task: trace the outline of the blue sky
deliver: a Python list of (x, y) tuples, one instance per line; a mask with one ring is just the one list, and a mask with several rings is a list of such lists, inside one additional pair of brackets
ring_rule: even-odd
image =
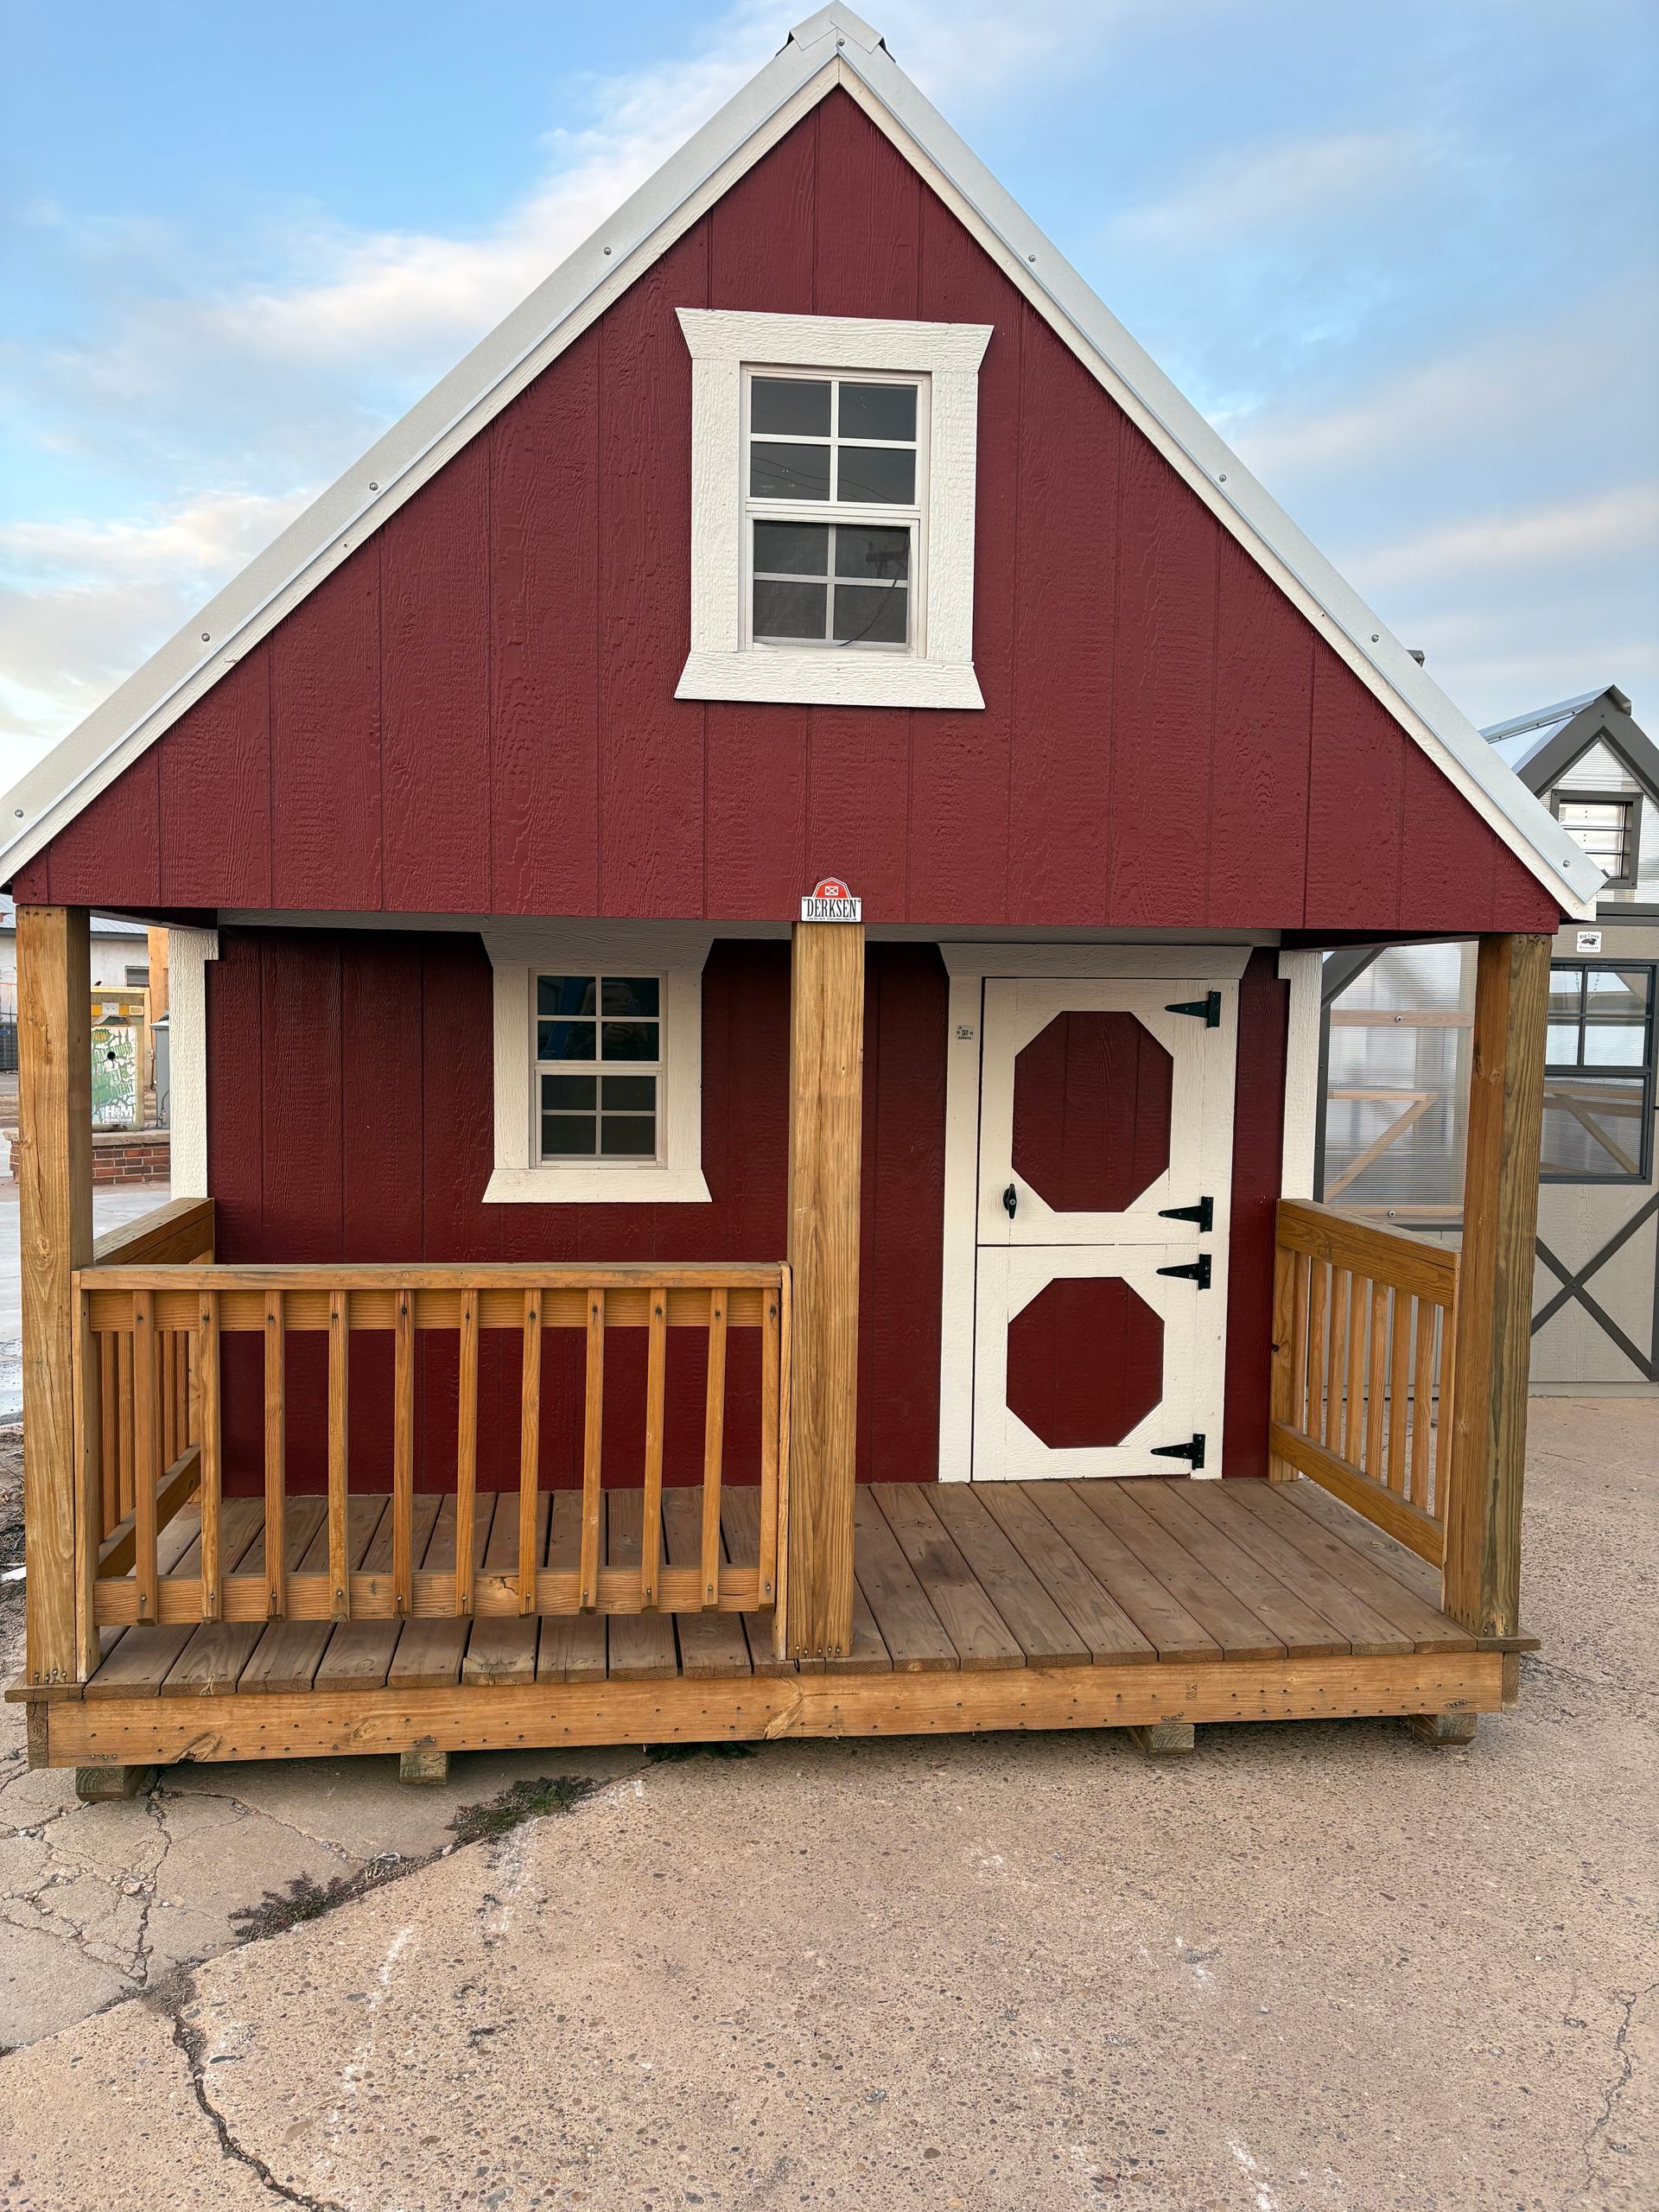
[[(906, 0), (865, 5), (898, 58), (1160, 361), (1478, 721), (1616, 681), (1659, 728), (1659, 175), (1654, 130), (1659, 15), (1638, 0)], [(0, 787), (61, 735), (580, 239), (779, 45), (804, 5), (575, 7), (524, 0), (289, 0), (277, 11), (201, 0), (0, 0)]]

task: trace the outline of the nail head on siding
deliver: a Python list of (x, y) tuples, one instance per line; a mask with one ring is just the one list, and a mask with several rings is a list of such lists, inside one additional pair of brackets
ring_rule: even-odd
[(207, 632), (200, 633), (202, 642), (210, 642), (210, 633)]
[(1030, 252), (1027, 256), (1028, 263), (1034, 263), (1037, 257), (1034, 252)]
[(24, 810), (18, 808), (14, 810), (16, 818), (23, 818)]
[(1371, 638), (1371, 642), (1376, 643), (1380, 641), (1380, 633), (1372, 633)]
[(371, 481), (368, 487), (372, 492), (377, 492), (378, 488), (378, 482)]
[(603, 249), (603, 252), (606, 257), (610, 257), (612, 253), (612, 249), (607, 245)]
[(1224, 483), (1227, 480), (1226, 472), (1219, 472), (1217, 481)]

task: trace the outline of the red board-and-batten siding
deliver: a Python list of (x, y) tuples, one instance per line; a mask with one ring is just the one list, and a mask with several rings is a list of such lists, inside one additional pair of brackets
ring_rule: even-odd
[[(1055, 926), (1552, 931), (1554, 903), (1235, 543), (844, 92), (835, 92), (575, 344), (17, 877), (19, 898), (133, 906), (778, 918), (826, 870), (850, 880), (872, 921)], [(673, 310), (683, 305), (989, 323), (981, 385), (975, 636), (982, 714), (702, 705), (672, 697), (689, 639), (690, 362)]]
[[(718, 941), (704, 971), (703, 1164), (712, 1202), (703, 1205), (502, 1206), (482, 1204), (493, 1148), (490, 967), (472, 933), (227, 929), (208, 976), (210, 1183), (217, 1201), (218, 1255), (226, 1261), (623, 1261), (747, 1258), (782, 1252), (785, 1236), (789, 948), (782, 942)], [(934, 946), (872, 943), (868, 950), (862, 1198), (858, 1473), (861, 1480), (927, 1480), (938, 1466), (948, 979)], [(1254, 955), (1241, 987), (1229, 1300), (1225, 1471), (1264, 1472), (1274, 1206), (1280, 1188), (1286, 1000), (1272, 952)], [(365, 1489), (387, 1481), (391, 1382), (389, 1344), (367, 1338), (352, 1344), (353, 1481)], [(326, 1462), (324, 1350), (321, 1338), (289, 1338), (288, 1466), (295, 1487), (321, 1488)], [(576, 1332), (547, 1332), (543, 1465), (556, 1485), (580, 1478), (582, 1377)], [(480, 1479), (498, 1487), (518, 1481), (518, 1346), (493, 1332), (485, 1338)], [(607, 1475), (637, 1484), (644, 1387), (642, 1337), (619, 1332), (606, 1351)], [(443, 1488), (454, 1466), (455, 1340), (422, 1339), (418, 1423), (422, 1477)], [(670, 1480), (699, 1479), (702, 1445), (702, 1338), (687, 1330), (671, 1346), (667, 1470)], [(261, 1455), (259, 1343), (227, 1338), (225, 1382), (228, 1456), (238, 1486), (257, 1488)], [(733, 1332), (729, 1433), (734, 1476), (752, 1479), (756, 1348), (748, 1332)]]

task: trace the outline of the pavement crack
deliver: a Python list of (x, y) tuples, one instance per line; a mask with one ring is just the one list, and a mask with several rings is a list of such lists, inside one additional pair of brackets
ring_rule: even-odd
[(1628, 2048), (1628, 2039), (1637, 2005), (1659, 1991), (1659, 1981), (1640, 1991), (1611, 1993), (1620, 2007), (1620, 2022), (1613, 2041), (1612, 2054), (1615, 2063), (1613, 2072), (1603, 2092), (1600, 2110), (1591, 2128), (1586, 2144), (1586, 2177), (1593, 2179), (1597, 2147), (1605, 2141), (1618, 2101), (1632, 2078), (1635, 2064)]
[(184, 2017), (185, 2002), (195, 1993), (194, 1977), (191, 1976), (181, 1986), (177, 1999), (162, 1998), (157, 1991), (152, 1998), (162, 2004), (169, 2020), (174, 2044), (184, 2057), (197, 2105), (215, 2133), (223, 2155), (245, 2166), (277, 2200), (303, 2209), (303, 2212), (346, 2212), (334, 2200), (318, 2197), (296, 2189), (278, 2179), (262, 2158), (237, 2140), (226, 2119), (209, 2097), (206, 2084), (206, 2038)]

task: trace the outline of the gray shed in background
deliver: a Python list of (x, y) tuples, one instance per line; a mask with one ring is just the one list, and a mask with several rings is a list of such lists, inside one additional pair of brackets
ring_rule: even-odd
[[(1659, 1188), (1655, 1187), (1656, 983), (1659, 979), (1659, 752), (1632, 718), (1629, 697), (1612, 686), (1498, 724), (1482, 733), (1604, 868), (1607, 880), (1593, 925), (1570, 924), (1558, 934), (1553, 965), (1533, 1324), (1532, 1387), (1535, 1391), (1654, 1392), (1659, 1389)], [(1332, 1204), (1454, 1242), (1459, 1234), (1474, 986), (1474, 944), (1435, 944), (1330, 955), (1325, 967), (1320, 1194)]]

